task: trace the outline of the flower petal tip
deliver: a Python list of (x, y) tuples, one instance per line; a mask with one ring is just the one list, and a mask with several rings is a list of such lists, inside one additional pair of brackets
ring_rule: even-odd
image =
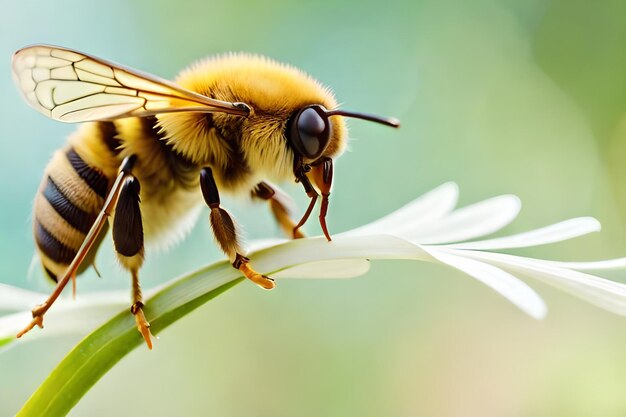
[(511, 201), (511, 205), (515, 207), (516, 207), (518, 212), (521, 210), (522, 206), (522, 202), (519, 196), (512, 194), (506, 194), (503, 196), (507, 198)]
[(589, 227), (592, 231), (598, 232), (602, 230), (602, 226), (599, 220), (593, 217), (585, 217), (581, 218), (584, 219), (589, 223)]
[(433, 190), (443, 191), (447, 192), (451, 194), (458, 195), (459, 193), (459, 187), (457, 183), (453, 181), (449, 181), (441, 185)]
[(537, 306), (534, 310), (530, 311), (526, 311), (527, 314), (533, 318), (537, 320), (543, 320), (546, 318), (548, 311), (547, 306), (542, 301), (542, 304)]

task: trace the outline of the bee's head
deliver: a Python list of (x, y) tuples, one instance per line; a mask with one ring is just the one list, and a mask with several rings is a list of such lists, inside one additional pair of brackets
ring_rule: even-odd
[(399, 127), (399, 121), (394, 118), (388, 118), (367, 114), (338, 110), (328, 111), (322, 105), (314, 104), (302, 108), (292, 114), (287, 124), (286, 135), (289, 142), (294, 151), (296, 158), (300, 157), (305, 162), (313, 164), (323, 155), (329, 144), (332, 128), (332, 123), (329, 117), (336, 116), (353, 117), (371, 121), (387, 125), (393, 127)]
[(399, 120), (392, 118), (388, 118), (367, 114), (338, 110), (328, 111), (322, 105), (314, 104), (302, 108), (292, 114), (288, 121), (286, 131), (287, 139), (294, 153), (294, 174), (297, 182), (301, 182), (311, 200), (309, 207), (294, 231), (294, 237), (298, 228), (305, 223), (316, 201), (318, 194), (312, 184), (311, 179), (322, 195), (322, 206), (320, 216), (320, 223), (326, 237), (330, 241), (330, 236), (326, 227), (325, 219), (330, 191), (332, 185), (333, 169), (332, 159), (324, 153), (329, 145), (333, 126), (330, 117), (336, 116), (352, 117), (372, 121), (394, 127), (399, 127)]

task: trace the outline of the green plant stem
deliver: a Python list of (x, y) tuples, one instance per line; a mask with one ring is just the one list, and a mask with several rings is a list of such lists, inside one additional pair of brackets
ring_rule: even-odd
[[(128, 311), (124, 311), (90, 334), (73, 349), (52, 372), (18, 412), (16, 416), (62, 416), (67, 414), (83, 396), (101, 377), (130, 351), (144, 343), (134, 325), (134, 318)], [(179, 279), (161, 290), (151, 298), (144, 311), (151, 324), (151, 332), (157, 336), (161, 331), (180, 318), (243, 280), (228, 262), (220, 262)]]

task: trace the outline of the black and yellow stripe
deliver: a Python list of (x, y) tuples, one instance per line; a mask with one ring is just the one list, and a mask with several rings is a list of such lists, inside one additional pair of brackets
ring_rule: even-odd
[(96, 215), (92, 213), (88, 213), (71, 202), (67, 195), (55, 183), (53, 179), (49, 176), (45, 187), (43, 191), (43, 195), (47, 201), (52, 207), (66, 222), (77, 230), (86, 235), (89, 231), (92, 225), (96, 219)]
[(76, 254), (75, 250), (65, 245), (48, 231), (39, 221), (36, 221), (35, 226), (35, 238), (38, 248), (45, 254), (47, 258), (59, 264), (68, 265), (72, 260)]
[[(103, 205), (112, 181), (96, 166), (88, 162), (86, 155), (81, 155), (80, 151), (73, 146), (69, 146), (55, 153), (48, 166), (34, 205), (34, 219), (33, 230), (38, 251), (46, 274), (55, 281), (58, 276), (62, 275), (77, 253)], [(88, 141), (97, 141), (108, 149), (112, 159), (117, 155), (114, 125), (108, 122), (99, 124), (101, 134), (83, 140)], [(88, 266), (87, 259), (84, 265)]]
[(66, 153), (67, 158), (74, 170), (79, 176), (89, 187), (92, 190), (103, 199), (105, 198), (108, 190), (108, 180), (101, 172), (87, 164), (73, 148), (70, 148)]

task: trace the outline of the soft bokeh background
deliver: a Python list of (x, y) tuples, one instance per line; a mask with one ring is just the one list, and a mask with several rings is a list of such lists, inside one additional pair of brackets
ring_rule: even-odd
[[(336, 232), (369, 222), (447, 180), (459, 182), (463, 205), (501, 193), (519, 194), (525, 204), (521, 216), (508, 230), (513, 232), (580, 215), (596, 215), (605, 226), (604, 232), (569, 243), (516, 252), (539, 257), (588, 260), (626, 255), (626, 3), (620, 0), (495, 0), (473, 1), (411, 0), (396, 2), (334, 0), (310, 2), (113, 0), (92, 4), (76, 1), (2, 1), (0, 17), (0, 145), (0, 281), (33, 289), (49, 289), (41, 277), (26, 278), (33, 248), (29, 222), (31, 202), (47, 160), (75, 127), (50, 121), (25, 106), (13, 85), (9, 71), (10, 53), (26, 44), (41, 42), (68, 46), (168, 77), (198, 58), (226, 51), (254, 51), (297, 65), (332, 87), (346, 108), (396, 115), (404, 122), (400, 131), (356, 121), (351, 122), (352, 150), (338, 161), (329, 224)], [(405, 262), (376, 262), (368, 276), (348, 281), (282, 281), (274, 292), (264, 292), (247, 282), (224, 294), (164, 332), (152, 353), (142, 347), (121, 361), (73, 410), (72, 416), (148, 415), (291, 416), (626, 416), (626, 319), (606, 313), (543, 285), (534, 285), (547, 300), (551, 312), (544, 322), (533, 321), (490, 290), (462, 274), (437, 266)], [(77, 340), (64, 338), (24, 344), (0, 355), (0, 415), (12, 415)], [(149, 256), (141, 277), (148, 288), (220, 258), (204, 218), (186, 242), (165, 256)], [(79, 281), (79, 292), (129, 287), (129, 279), (115, 263), (108, 241), (98, 257), (103, 280), (90, 273)], [(226, 201), (252, 238), (279, 234), (265, 207)], [(304, 200), (300, 188), (288, 187), (303, 209)], [(611, 277), (624, 280), (626, 272)]]

